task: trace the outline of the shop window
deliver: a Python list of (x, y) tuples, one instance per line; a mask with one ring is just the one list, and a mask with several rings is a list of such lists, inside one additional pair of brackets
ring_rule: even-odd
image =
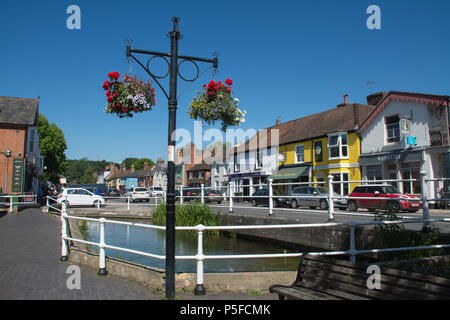
[(382, 169), (381, 165), (376, 165), (378, 166), (367, 166), (367, 179), (370, 180), (382, 180)]
[(398, 115), (394, 115), (394, 116), (385, 117), (385, 121), (387, 136), (387, 143), (392, 143), (400, 141), (400, 119)]
[(340, 183), (333, 183), (333, 191), (341, 195), (348, 195), (349, 193), (349, 173), (345, 173), (344, 172), (340, 173), (336, 173), (332, 174), (333, 178), (333, 182), (342, 182)]
[(421, 194), (420, 170), (420, 162), (415, 162), (413, 163), (403, 163), (401, 166), (402, 179), (407, 180), (402, 182), (403, 189), (403, 193), (410, 194)]

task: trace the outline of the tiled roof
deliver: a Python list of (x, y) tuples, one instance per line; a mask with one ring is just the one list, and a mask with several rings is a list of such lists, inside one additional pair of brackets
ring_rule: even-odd
[(37, 125), (38, 117), (38, 111), (39, 99), (35, 99), (23, 98), (0, 96), (0, 124), (26, 125), (29, 126), (33, 125)]

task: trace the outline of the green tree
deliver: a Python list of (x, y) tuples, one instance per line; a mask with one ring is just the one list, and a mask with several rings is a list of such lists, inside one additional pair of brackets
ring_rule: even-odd
[(141, 158), (133, 163), (135, 168), (135, 170), (141, 170), (144, 168), (144, 164), (146, 161), (149, 167), (154, 165), (155, 164), (151, 159), (147, 158)]
[(130, 167), (138, 160), (140, 159), (136, 158), (130, 157), (131, 158), (127, 158), (123, 160), (122, 164), (124, 164), (126, 169), (128, 170), (132, 168)]
[(43, 175), (43, 179), (51, 181), (55, 183), (59, 183), (59, 175), (65, 175), (67, 166), (65, 150), (67, 149), (67, 146), (63, 131), (54, 123), (50, 123), (44, 115), (39, 114), (39, 127), (40, 145), (41, 153), (44, 157), (44, 165), (45, 167)]

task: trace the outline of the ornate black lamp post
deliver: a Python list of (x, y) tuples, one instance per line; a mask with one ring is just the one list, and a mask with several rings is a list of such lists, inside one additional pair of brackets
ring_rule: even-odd
[[(214, 68), (218, 68), (218, 60), (216, 55), (213, 59), (208, 59), (178, 55), (178, 42), (182, 37), (178, 29), (178, 22), (181, 20), (177, 17), (172, 17), (173, 29), (168, 35), (171, 40), (171, 49), (170, 54), (152, 51), (132, 49), (129, 43), (126, 47), (126, 56), (134, 60), (149, 74), (162, 90), (168, 100), (169, 115), (168, 138), (168, 181), (167, 192), (166, 215), (166, 298), (173, 301), (175, 294), (175, 192), (175, 165), (174, 161), (175, 155), (175, 140), (172, 140), (172, 136), (175, 131), (176, 127), (177, 93), (177, 80), (178, 76), (185, 81), (192, 82), (199, 78), (199, 68), (195, 61), (212, 63)], [(149, 69), (149, 64), (154, 57), (162, 58), (169, 65), (169, 72), (163, 76), (155, 76)], [(185, 79), (179, 72), (179, 66), (186, 61), (193, 63), (196, 68), (197, 73), (193, 79)], [(165, 78), (170, 74), (170, 78), (169, 96), (157, 79)], [(152, 56), (147, 62), (146, 66), (141, 63), (132, 53), (147, 54)], [(170, 57), (170, 62), (166, 59)]]

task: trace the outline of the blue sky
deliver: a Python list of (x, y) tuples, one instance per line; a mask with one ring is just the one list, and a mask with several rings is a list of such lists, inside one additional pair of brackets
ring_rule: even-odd
[[(278, 116), (285, 121), (330, 109), (343, 101), (343, 94), (349, 94), (350, 102), (364, 103), (367, 95), (376, 91), (398, 90), (448, 95), (450, 91), (450, 17), (450, 1), (330, 1), (169, 1), (60, 1), (0, 1), (0, 95), (33, 98), (40, 96), (40, 112), (64, 131), (68, 146), (67, 157), (73, 159), (87, 157), (92, 160), (106, 160), (120, 162), (127, 157), (167, 158), (167, 101), (160, 90), (156, 89), (157, 103), (151, 112), (142, 113), (131, 119), (121, 119), (103, 112), (106, 101), (105, 93), (101, 86), (110, 71), (126, 72), (130, 69), (125, 57), (125, 39), (132, 38), (134, 48), (169, 52), (170, 40), (166, 35), (172, 28), (170, 17), (179, 15), (182, 38), (179, 44), (181, 54), (209, 58), (214, 50), (219, 53), (219, 71), (215, 80), (234, 79), (233, 91), (247, 114), (243, 129), (253, 128), (258, 129), (273, 125)], [(177, 126), (193, 131), (193, 122), (187, 115), (188, 105), (196, 91), (213, 77), (208, 71), (184, 92), (178, 103)], [(381, 30), (368, 30), (366, 8), (374, 3), (381, 8)], [(67, 6), (75, 4), (81, 8), (81, 30), (67, 30)], [(137, 64), (132, 64), (132, 72), (145, 79), (149, 78)], [(178, 87), (180, 93), (188, 84), (179, 80)], [(184, 72), (189, 76), (193, 71), (186, 65)], [(155, 72), (160, 71), (161, 64), (155, 64)], [(210, 66), (202, 64), (201, 71)]]

